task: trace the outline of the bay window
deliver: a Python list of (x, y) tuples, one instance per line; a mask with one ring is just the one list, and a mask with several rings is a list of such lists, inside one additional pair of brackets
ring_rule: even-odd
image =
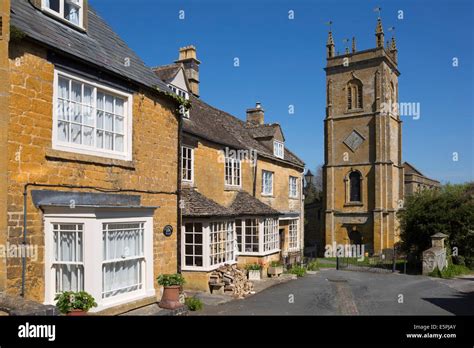
[(184, 252), (184, 261), (185, 266), (199, 267), (203, 266), (203, 223), (186, 223), (184, 227)]
[(237, 248), (235, 234), (235, 222), (232, 220), (219, 220), (210, 222), (192, 221), (185, 222), (182, 227), (182, 234), (181, 253), (182, 257), (181, 261), (183, 270), (210, 270), (215, 269), (224, 264), (231, 264), (236, 263), (236, 254)]
[(74, 25), (83, 28), (83, 17), (84, 5), (83, 0), (42, 0), (42, 9), (47, 12), (68, 22)]
[(73, 214), (64, 212), (61, 208), (46, 208), (45, 213), (45, 265), (46, 269), (45, 286), (45, 303), (54, 304), (55, 295), (64, 291), (88, 291), (96, 300), (98, 306), (94, 311), (102, 309), (154, 295), (153, 254), (153, 212), (145, 211), (132, 213), (128, 211), (118, 214), (103, 211), (99, 208), (78, 208)]
[(278, 219), (270, 218), (265, 218), (263, 226), (264, 230), (263, 235), (263, 251), (266, 252), (277, 250), (279, 249), (279, 235), (278, 228), (279, 226)]
[(56, 70), (54, 88), (53, 145), (54, 149), (126, 160), (131, 160), (131, 95)]
[(238, 246), (238, 251), (244, 253), (253, 253), (251, 252), (259, 253), (259, 234), (260, 228), (259, 224), (259, 219), (252, 218), (254, 219), (240, 219), (236, 220), (236, 231)]

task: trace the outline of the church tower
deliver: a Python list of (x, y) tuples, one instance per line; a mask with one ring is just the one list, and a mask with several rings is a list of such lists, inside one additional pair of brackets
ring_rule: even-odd
[(385, 47), (382, 20), (378, 17), (375, 33), (375, 48), (357, 51), (354, 37), (351, 52), (347, 49), (344, 54), (336, 55), (332, 31), (329, 32), (327, 44), (326, 86), (327, 90), (326, 100), (325, 137), (325, 161), (323, 169), (324, 182), (325, 234), (325, 244), (364, 244), (366, 252), (378, 254), (385, 248), (392, 248), (399, 239), (399, 224), (396, 216), (397, 210), (403, 206), (403, 169), (401, 155), (401, 122), (398, 112), (398, 85), (397, 50), (394, 37), (388, 47)]

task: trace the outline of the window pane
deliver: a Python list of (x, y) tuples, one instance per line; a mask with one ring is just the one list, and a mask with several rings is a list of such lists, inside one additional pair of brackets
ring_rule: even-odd
[(103, 111), (97, 111), (97, 128), (100, 129), (104, 129), (104, 115)]
[(59, 90), (58, 92), (59, 98), (66, 99), (66, 100), (69, 99), (69, 80), (61, 77), (59, 79)]
[(123, 100), (119, 98), (115, 98), (115, 114), (123, 116), (124, 112), (124, 104)]
[(113, 103), (114, 99), (113, 97), (109, 95), (105, 95), (105, 111), (112, 113), (113, 111)]
[(104, 136), (103, 131), (97, 131), (96, 146), (99, 148), (103, 148), (103, 146)]
[(105, 132), (104, 144), (104, 148), (109, 150), (113, 150), (113, 134), (108, 132)]
[(83, 127), (83, 144), (88, 146), (92, 146), (93, 144), (93, 139), (94, 129), (89, 127)]
[(72, 3), (75, 1), (71, 1), (65, 0), (64, 9), (64, 17), (72, 23), (79, 26), (80, 22), (79, 18), (80, 12), (80, 7)]
[(54, 11), (59, 13), (60, 9), (60, 0), (46, 0), (45, 2), (45, 6), (50, 9)]
[(116, 151), (123, 152), (124, 148), (124, 139), (123, 135), (116, 135), (115, 138), (115, 146), (114, 150)]
[(81, 144), (82, 137), (81, 136), (81, 126), (79, 125), (72, 124), (71, 127), (71, 138), (72, 142), (77, 144)]
[(113, 131), (113, 116), (114, 115), (107, 113), (105, 117), (105, 127), (104, 129), (109, 131)]
[(124, 134), (123, 133), (123, 117), (120, 117), (116, 116), (115, 119), (114, 129), (116, 133)]
[(60, 141), (67, 142), (69, 139), (69, 123), (65, 122), (58, 122), (58, 140)]

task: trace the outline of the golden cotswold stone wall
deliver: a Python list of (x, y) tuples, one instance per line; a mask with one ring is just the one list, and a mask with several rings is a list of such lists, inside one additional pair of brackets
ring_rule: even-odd
[[(127, 162), (52, 150), (52, 111), (54, 66), (47, 59), (47, 50), (23, 41), (10, 46), (11, 96), (8, 142), (8, 238), (10, 243), (22, 243), (23, 193), (25, 183), (57, 185), (91, 186), (106, 189), (132, 189), (154, 193), (138, 193), (144, 206), (159, 206), (154, 215), (154, 277), (161, 273), (174, 273), (177, 269), (177, 222), (178, 120), (174, 113), (175, 106), (169, 101), (145, 91), (139, 91), (133, 94), (133, 162)], [(27, 260), (26, 298), (40, 301), (44, 300), (44, 242), (43, 219), (41, 211), (35, 208), (28, 192), (28, 244), (39, 245), (38, 261)], [(21, 259), (8, 259), (8, 292), (19, 295), (21, 284)], [(171, 237), (165, 237), (161, 231), (166, 224), (172, 225), (175, 232)], [(93, 191), (85, 189), (70, 189), (76, 191)], [(47, 189), (69, 190), (60, 187)]]
[[(9, 61), (8, 57), (9, 35), (9, 31), (10, 27), (9, 23), (10, 13), (10, 0), (2, 0), (0, 3), (0, 15), (2, 26), (0, 37), (0, 245), (5, 247), (7, 235), (7, 181), (7, 165), (8, 161), (7, 154), (7, 146), (9, 95)], [(0, 255), (0, 292), (4, 290), (6, 286), (6, 260), (3, 255)]]

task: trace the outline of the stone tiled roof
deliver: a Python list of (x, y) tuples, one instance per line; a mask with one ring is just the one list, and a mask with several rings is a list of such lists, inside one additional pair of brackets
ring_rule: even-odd
[(175, 64), (171, 64), (152, 68), (152, 69), (155, 73), (161, 80), (165, 82), (169, 82), (172, 81), (179, 71), (182, 65), (178, 64), (174, 63)]
[(246, 192), (242, 191), (238, 192), (234, 200), (230, 206), (230, 209), (238, 215), (280, 215), (281, 213), (268, 205), (262, 202), (248, 193)]
[(183, 216), (192, 217), (233, 216), (235, 212), (223, 206), (208, 198), (202, 194), (195, 190), (190, 188), (183, 188), (181, 197), (184, 202)]
[(278, 124), (265, 124), (263, 125), (246, 125), (246, 127), (252, 136), (256, 139), (263, 138), (274, 137), (277, 131), (280, 127), (280, 125)]
[(244, 191), (238, 192), (229, 207), (222, 206), (194, 189), (190, 188), (183, 188), (181, 196), (184, 202), (183, 216), (190, 217), (232, 217), (249, 215), (254, 216), (282, 215), (281, 213)]
[[(183, 130), (187, 132), (217, 143), (239, 149), (256, 150), (259, 154), (277, 161), (283, 161), (273, 155), (273, 149), (266, 146), (255, 138), (253, 133), (245, 122), (238, 118), (230, 114), (211, 106), (200, 99), (190, 95), (191, 108), (189, 119), (183, 119)], [(285, 147), (284, 161), (303, 168), (305, 163)], [(275, 129), (276, 124), (268, 127), (262, 127), (262, 129)]]
[[(146, 86), (168, 92), (170, 91), (164, 82), (159, 79), (153, 72), (113, 30), (89, 5), (88, 10), (88, 23), (87, 32), (79, 31), (60, 21), (50, 17), (34, 7), (28, 0), (13, 0), (11, 4), (11, 24), (23, 32), (27, 37), (43, 44), (53, 49), (64, 53), (99, 68)], [(127, 58), (131, 64), (125, 64)]]

